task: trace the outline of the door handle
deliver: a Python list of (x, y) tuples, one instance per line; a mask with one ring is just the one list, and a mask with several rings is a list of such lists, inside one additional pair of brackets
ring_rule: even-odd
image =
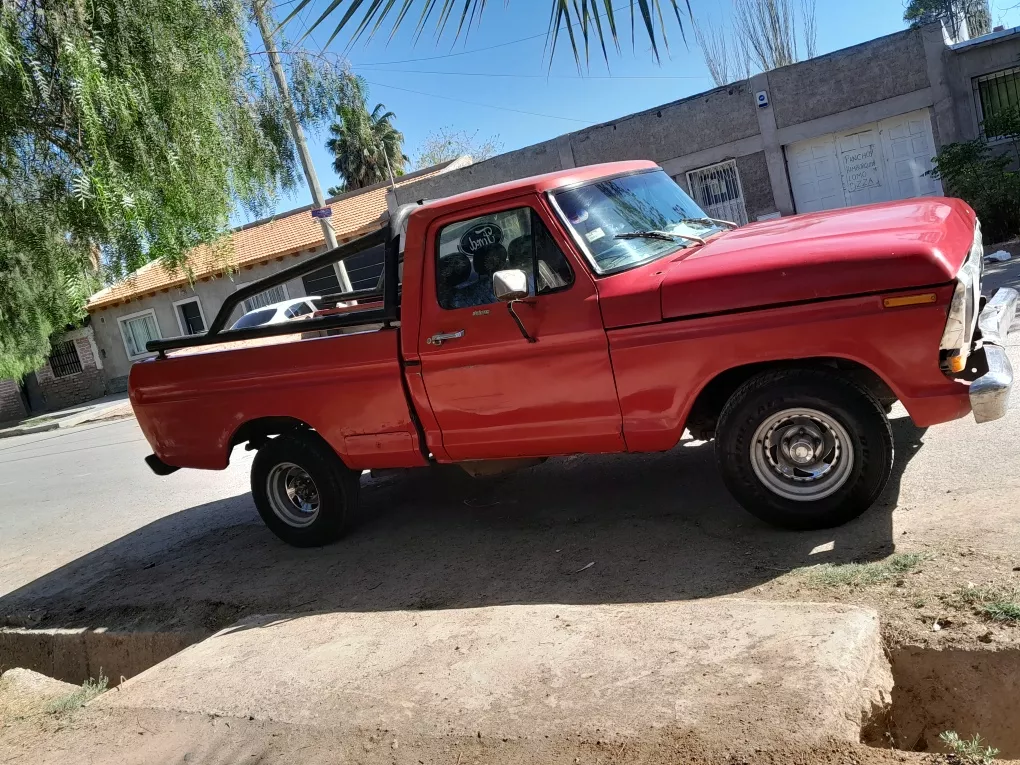
[(463, 330), (459, 330), (447, 333), (438, 333), (426, 339), (426, 343), (430, 345), (441, 346), (445, 341), (462, 338), (466, 332)]

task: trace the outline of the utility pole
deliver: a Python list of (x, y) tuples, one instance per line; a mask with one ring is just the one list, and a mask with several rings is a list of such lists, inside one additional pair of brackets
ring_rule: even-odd
[[(303, 129), (299, 121), (290, 95), (287, 81), (272, 33), (273, 25), (266, 12), (267, 0), (254, 0), (253, 5), (254, 15), (264, 43), (272, 72), (279, 91), (284, 108), (313, 200), (313, 210), (325, 207), (325, 200), (306, 143)], [(336, 237), (328, 218), (319, 218), (328, 248), (331, 250), (337, 247)], [(341, 289), (345, 292), (351, 292), (352, 288), (344, 263), (340, 262), (335, 265)]]

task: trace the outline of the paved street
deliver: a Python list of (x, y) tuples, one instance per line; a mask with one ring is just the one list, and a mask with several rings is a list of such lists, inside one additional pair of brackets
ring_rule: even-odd
[[(252, 454), (238, 449), (230, 470), (220, 473), (188, 471), (175, 474), (180, 480), (167, 481), (154, 476), (142, 460), (150, 451), (136, 422), (128, 419), (0, 440), (0, 597), (153, 522), (199, 505), (216, 506), (215, 502), (247, 492), (247, 466)], [(249, 503), (232, 503), (236, 511), (181, 518), (182, 524), (167, 524), (165, 538), (145, 537), (155, 547), (132, 545), (133, 552), (141, 556), (158, 552), (175, 533), (196, 533), (241, 519), (257, 520)]]

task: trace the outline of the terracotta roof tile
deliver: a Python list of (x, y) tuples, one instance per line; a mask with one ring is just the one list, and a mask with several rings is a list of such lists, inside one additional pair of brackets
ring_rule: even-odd
[[(213, 246), (204, 245), (196, 248), (189, 254), (187, 262), (194, 281), (223, 274), (230, 269), (236, 269), (322, 246), (325, 241), (319, 221), (312, 217), (306, 207), (268, 220), (236, 229), (221, 243)], [(348, 239), (378, 229), (382, 224), (387, 210), (386, 197), (389, 184), (381, 184), (364, 191), (341, 196), (328, 204), (333, 211), (331, 221), (338, 240)], [(188, 275), (181, 269), (170, 272), (160, 262), (151, 262), (120, 281), (92, 295), (86, 310), (96, 310), (156, 292), (188, 284)], [(417, 181), (443, 172), (445, 165), (432, 172), (416, 174), (402, 182)]]

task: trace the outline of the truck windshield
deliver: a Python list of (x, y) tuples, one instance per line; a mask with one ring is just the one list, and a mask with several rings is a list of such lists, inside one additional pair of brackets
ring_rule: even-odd
[(606, 274), (627, 270), (695, 244), (723, 227), (708, 220), (701, 209), (663, 170), (600, 180), (590, 184), (556, 193), (554, 197), (567, 223), (587, 249), (589, 258), (598, 274)]

